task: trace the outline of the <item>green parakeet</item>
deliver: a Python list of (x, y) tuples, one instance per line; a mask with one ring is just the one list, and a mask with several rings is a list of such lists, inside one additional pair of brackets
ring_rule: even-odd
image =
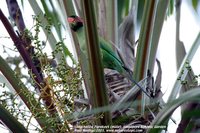
[[(148, 93), (132, 78), (131, 71), (127, 68), (126, 68), (121, 60), (117, 55), (112, 49), (110, 46), (112, 45), (110, 44), (101, 37), (99, 37), (100, 47), (102, 59), (104, 69), (105, 68), (107, 68), (112, 69), (117, 71), (121, 74), (129, 79), (141, 89), (146, 95), (150, 97)], [(68, 16), (68, 21), (72, 30), (75, 32), (76, 32), (78, 40), (80, 44), (80, 48), (84, 54), (85, 52), (86, 54), (86, 44), (84, 32), (83, 20), (80, 17), (76, 16), (70, 16), (69, 18)]]

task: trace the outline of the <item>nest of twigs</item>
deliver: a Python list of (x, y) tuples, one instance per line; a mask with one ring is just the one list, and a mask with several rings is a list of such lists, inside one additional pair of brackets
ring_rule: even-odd
[[(136, 106), (126, 106), (125, 108), (119, 109), (112, 111), (112, 117), (113, 125), (119, 126), (121, 127), (120, 131), (127, 130), (136, 129), (141, 132), (145, 132), (146, 128), (145, 127), (149, 126), (151, 122), (153, 119), (153, 117), (151, 113), (145, 113), (145, 115), (141, 115), (141, 114)], [(131, 82), (116, 71), (108, 69), (106, 69), (105, 72), (105, 76), (106, 84), (108, 89), (109, 97), (109, 101), (111, 105), (112, 105), (118, 102), (133, 86)], [(92, 114), (88, 115), (85, 115), (81, 117), (80, 117), (72, 122), (74, 126), (79, 125), (90, 125), (95, 124), (91, 122), (90, 124), (89, 120), (94, 120), (96, 116)], [(76, 99), (75, 101), (77, 109), (81, 112), (80, 109), (81, 107), (83, 110), (83, 103), (84, 105), (84, 111), (86, 108), (90, 110), (91, 109), (89, 104), (87, 100), (80, 99)], [(136, 99), (131, 99), (131, 102), (134, 103)], [(151, 112), (149, 111), (144, 111), (147, 112)], [(150, 110), (153, 112), (155, 111)], [(137, 96), (134, 97), (137, 98)]]
[[(114, 124), (119, 125), (119, 124), (123, 126), (124, 127), (130, 127), (130, 128), (138, 126), (139, 127), (145, 126), (149, 126), (149, 125), (153, 118), (151, 114), (146, 114), (146, 116), (143, 116), (136, 111), (136, 107), (126, 107), (128, 108), (118, 110), (114, 112), (113, 112), (112, 116)], [(107, 86), (108, 86), (109, 90), (109, 99), (110, 103), (114, 103), (116, 102), (124, 96), (128, 91), (128, 90), (132, 88), (132, 83), (123, 76), (117, 72), (113, 70), (106, 70), (105, 73), (106, 73), (105, 77)], [(144, 128), (141, 128), (141, 130), (144, 131)], [(134, 103), (134, 98), (133, 101)], [(138, 127), (137, 129), (139, 129)]]

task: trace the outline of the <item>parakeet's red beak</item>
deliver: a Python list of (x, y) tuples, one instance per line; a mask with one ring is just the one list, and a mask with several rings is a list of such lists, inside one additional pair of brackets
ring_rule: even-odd
[(75, 16), (71, 16), (67, 18), (67, 21), (70, 23), (80, 22), (83, 23), (83, 19), (79, 17)]
[(70, 24), (71, 23), (75, 22), (75, 18), (69, 17), (68, 16), (67, 20)]

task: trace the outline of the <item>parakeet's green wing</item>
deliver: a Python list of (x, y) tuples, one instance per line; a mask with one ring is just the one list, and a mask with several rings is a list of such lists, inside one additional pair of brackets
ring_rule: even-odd
[(124, 64), (122, 62), (117, 55), (113, 50), (108, 42), (107, 42), (101, 37), (99, 37), (100, 44), (100, 48), (101, 48), (108, 52), (109, 53), (115, 58), (122, 64)]
[(100, 39), (100, 45), (102, 56), (103, 63), (105, 68), (108, 68), (116, 70), (120, 73), (124, 72), (123, 71), (123, 64), (122, 62), (116, 54), (109, 45), (108, 42), (107, 42), (102, 38), (100, 36), (99, 41)]
[(121, 64), (115, 57), (116, 56), (114, 56), (104, 49), (101, 49), (101, 54), (104, 68), (108, 68), (111, 69), (116, 70), (120, 73), (123, 73), (123, 68)]

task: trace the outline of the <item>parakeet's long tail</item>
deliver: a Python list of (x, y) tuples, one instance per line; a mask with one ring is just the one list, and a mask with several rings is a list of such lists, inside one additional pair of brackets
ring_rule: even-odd
[(150, 98), (152, 97), (146, 92), (144, 88), (135, 81), (132, 76), (133, 74), (133, 72), (129, 69), (127, 67), (123, 66), (124, 70), (125, 69), (127, 73), (127, 78), (133, 83), (141, 89), (141, 91), (142, 91)]

